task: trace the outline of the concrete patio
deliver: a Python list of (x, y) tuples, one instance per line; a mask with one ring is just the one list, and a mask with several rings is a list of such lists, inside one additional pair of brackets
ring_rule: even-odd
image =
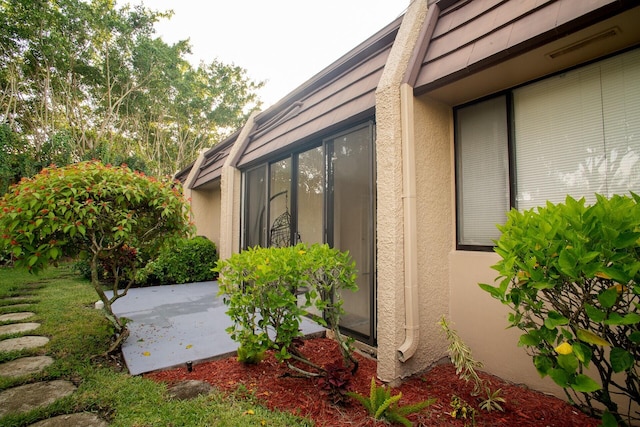
[[(130, 334), (122, 346), (123, 355), (129, 371), (133, 375), (184, 365), (190, 360), (194, 365), (200, 362), (234, 354), (238, 344), (232, 340), (225, 330), (231, 324), (221, 297), (217, 297), (218, 283), (214, 281), (198, 283), (130, 289), (127, 295), (117, 300), (112, 307), (115, 314), (120, 318), (130, 319), (127, 324)], [(302, 323), (302, 330), (306, 335), (325, 331), (322, 327), (305, 318)]]

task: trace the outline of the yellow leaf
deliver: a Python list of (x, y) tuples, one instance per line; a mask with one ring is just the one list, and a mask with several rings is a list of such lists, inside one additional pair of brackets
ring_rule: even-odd
[(144, 357), (145, 356), (150, 356), (150, 352), (148, 351), (146, 351), (142, 353)]
[(589, 331), (580, 328), (577, 332), (578, 339), (589, 344), (604, 346), (612, 346), (609, 342), (597, 335)]
[(242, 414), (245, 415), (253, 415), (255, 414), (254, 410), (250, 409), (246, 411)]
[(595, 276), (604, 279), (611, 279), (611, 277), (607, 274), (603, 272), (599, 272), (595, 273)]
[(186, 346), (186, 349), (189, 349), (193, 347), (194, 346), (190, 344)]
[(555, 350), (558, 354), (565, 355), (571, 354), (573, 351), (571, 344), (570, 344), (566, 341), (561, 344), (555, 348)]
[(265, 420), (261, 420), (261, 426), (265, 426), (266, 425), (266, 421)]

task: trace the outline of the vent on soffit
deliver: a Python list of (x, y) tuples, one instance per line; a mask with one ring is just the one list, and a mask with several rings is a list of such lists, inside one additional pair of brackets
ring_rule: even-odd
[(561, 56), (578, 50), (598, 42), (615, 36), (621, 33), (620, 27), (614, 27), (590, 36), (589, 36), (571, 44), (565, 46), (545, 55), (551, 59), (555, 59)]

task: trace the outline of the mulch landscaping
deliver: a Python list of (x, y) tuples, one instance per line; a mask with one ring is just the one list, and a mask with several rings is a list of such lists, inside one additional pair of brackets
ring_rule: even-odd
[[(456, 395), (476, 409), (475, 425), (479, 426), (594, 427), (599, 425), (599, 420), (587, 416), (561, 399), (534, 391), (522, 386), (506, 382), (496, 377), (480, 372), (481, 379), (490, 382), (491, 390), (502, 389), (502, 395), (507, 401), (503, 404), (504, 412), (496, 411), (488, 412), (478, 409), (479, 398), (471, 395), (473, 385), (458, 378), (452, 365), (445, 364), (434, 367), (427, 372), (407, 379), (398, 387), (393, 389), (392, 394), (402, 393), (401, 406), (436, 397), (436, 402), (420, 412), (407, 417), (417, 426), (458, 426), (473, 425), (471, 419), (452, 419), (451, 398)], [(317, 426), (345, 427), (378, 425), (358, 402), (348, 397), (343, 404), (335, 405), (316, 379), (296, 377), (286, 365), (276, 361), (271, 353), (267, 358), (256, 365), (246, 365), (239, 362), (233, 357), (195, 365), (190, 373), (185, 367), (147, 374), (147, 378), (171, 384), (187, 380), (203, 380), (220, 390), (235, 391), (240, 387), (246, 388), (267, 407), (274, 410), (286, 411), (312, 419)], [(327, 338), (316, 338), (305, 341), (300, 350), (306, 357), (321, 366), (327, 366), (341, 359), (336, 342)], [(372, 377), (376, 376), (376, 361), (358, 354), (359, 368), (348, 384), (348, 390), (368, 397)]]

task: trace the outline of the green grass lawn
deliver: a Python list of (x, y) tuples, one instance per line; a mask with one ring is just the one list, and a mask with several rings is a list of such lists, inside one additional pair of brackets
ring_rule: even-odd
[[(108, 350), (112, 333), (112, 326), (99, 310), (92, 308), (97, 296), (89, 282), (74, 274), (71, 265), (66, 264), (56, 268), (51, 268), (37, 276), (12, 268), (0, 268), (0, 314), (11, 312), (3, 298), (17, 296), (26, 296), (34, 303), (27, 309), (37, 314), (25, 321), (42, 323), (38, 331), (1, 337), (8, 338), (31, 334), (47, 336), (51, 341), (45, 346), (37, 349), (0, 353), (0, 363), (26, 356), (49, 355), (56, 361), (40, 374), (17, 378), (0, 377), (0, 391), (15, 386), (40, 380), (66, 379), (78, 384), (78, 391), (43, 409), (35, 410), (23, 415), (10, 415), (0, 418), (0, 427), (20, 427), (57, 415), (85, 411), (97, 413), (113, 426), (228, 426), (232, 427), (253, 426), (312, 426), (312, 422), (289, 414), (272, 412), (259, 405), (254, 397), (244, 392), (229, 396), (216, 391), (192, 400), (182, 401), (169, 399), (165, 385), (139, 377), (134, 377), (118, 371), (94, 357)], [(0, 322), (1, 326), (12, 322)]]

